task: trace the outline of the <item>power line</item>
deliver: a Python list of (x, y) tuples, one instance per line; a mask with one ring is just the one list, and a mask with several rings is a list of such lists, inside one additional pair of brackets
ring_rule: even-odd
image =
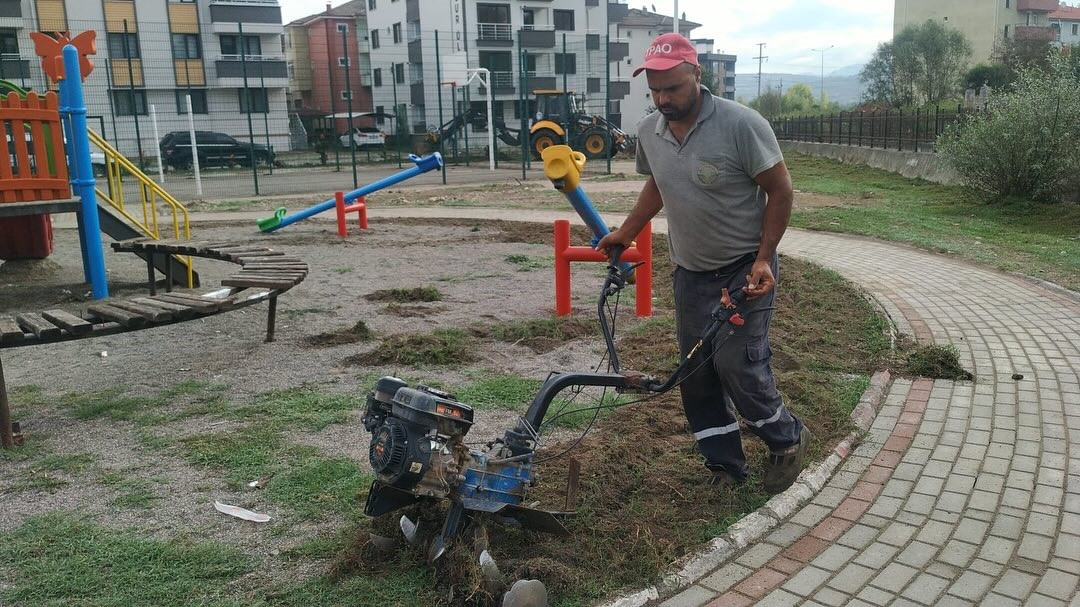
[(769, 58), (763, 55), (763, 49), (767, 43), (758, 43), (759, 48), (758, 57), (753, 58), (757, 59), (759, 63), (758, 68), (758, 77), (757, 75), (758, 84), (757, 97), (761, 97), (761, 85), (762, 63), (765, 60)]

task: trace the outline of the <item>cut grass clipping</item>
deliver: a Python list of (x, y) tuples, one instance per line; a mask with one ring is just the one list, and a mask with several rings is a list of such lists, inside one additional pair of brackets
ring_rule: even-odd
[(365, 296), (368, 301), (387, 302), (408, 303), (441, 301), (443, 298), (442, 294), (436, 287), (416, 287), (414, 288), (395, 288), (375, 291)]
[(962, 367), (959, 361), (959, 351), (954, 345), (949, 344), (945, 345), (924, 345), (916, 346), (907, 356), (904, 372), (908, 375), (938, 379), (961, 380), (973, 380), (973, 375)]
[(334, 331), (308, 336), (305, 340), (308, 345), (319, 347), (326, 347), (350, 344), (369, 340), (373, 337), (373, 333), (363, 320), (356, 322), (353, 326), (341, 328)]
[(375, 350), (346, 358), (345, 364), (368, 366), (375, 365), (393, 365), (422, 366), (427, 365), (444, 366), (472, 362), (477, 359), (475, 338), (467, 332), (457, 329), (438, 329), (429, 334), (410, 334), (394, 336), (384, 340)]

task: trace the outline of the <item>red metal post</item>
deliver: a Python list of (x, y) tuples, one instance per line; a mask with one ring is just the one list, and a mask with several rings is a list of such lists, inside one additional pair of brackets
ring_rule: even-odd
[(570, 225), (569, 220), (555, 220), (554, 229), (556, 315), (561, 316), (570, 316), (571, 310), (570, 261), (565, 255), (570, 246)]
[(339, 191), (335, 193), (335, 206), (337, 218), (338, 233), (342, 238), (347, 237), (348, 233), (345, 216), (346, 211), (344, 197), (344, 192)]
[[(570, 225), (568, 220), (556, 220), (554, 228), (555, 246), (555, 281), (556, 315), (561, 316), (571, 315), (571, 281), (570, 262), (592, 262), (607, 263), (607, 256), (587, 246), (570, 246)], [(652, 243), (651, 222), (644, 227), (635, 240), (635, 245), (624, 252), (621, 259), (630, 263), (642, 263), (634, 272), (636, 283), (636, 315), (641, 316), (650, 316), (652, 311)]]
[(368, 223), (366, 209), (366, 196), (361, 196), (355, 205), (353, 205), (358, 207), (358, 221), (360, 229), (364, 230), (368, 229)]

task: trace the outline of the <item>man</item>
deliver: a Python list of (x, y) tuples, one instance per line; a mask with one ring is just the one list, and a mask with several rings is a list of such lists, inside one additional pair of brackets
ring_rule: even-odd
[(704, 346), (696, 355), (707, 363), (691, 366), (692, 372), (680, 385), (684, 410), (714, 484), (728, 486), (744, 482), (748, 474), (735, 409), (752, 431), (768, 445), (771, 454), (762, 484), (769, 493), (781, 492), (793, 483), (801, 469), (811, 437), (804, 425), (785, 408), (771, 371), (768, 338), (778, 272), (776, 250), (789, 220), (793, 197), (790, 177), (771, 127), (759, 114), (737, 103), (714, 96), (700, 84), (701, 71), (693, 45), (681, 35), (672, 33), (656, 37), (633, 76), (644, 71), (657, 109), (638, 125), (637, 172), (649, 176), (633, 210), (620, 228), (600, 240), (596, 248), (605, 253), (616, 243), (626, 247), (652, 217), (666, 208), (671, 258), (677, 267), (673, 278), (677, 338), (684, 358), (710, 323), (710, 311), (720, 302), (724, 290), (744, 289), (749, 300), (741, 314), (746, 324)]

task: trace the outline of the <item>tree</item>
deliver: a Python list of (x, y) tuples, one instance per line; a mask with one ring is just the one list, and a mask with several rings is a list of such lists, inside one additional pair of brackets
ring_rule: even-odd
[(1012, 88), (990, 97), (987, 111), (974, 114), (948, 129), (938, 141), (938, 149), (949, 164), (955, 168), (969, 186), (993, 196), (1024, 195), (1036, 200), (1053, 200), (1080, 189), (1080, 146), (1075, 145), (1080, 138), (1080, 79), (1069, 57), (1055, 51), (1048, 54), (1045, 70), (1032, 65), (1022, 67)]
[(1012, 76), (1006, 66), (999, 64), (979, 64), (967, 72), (964, 78), (965, 88), (970, 89), (979, 89), (984, 85), (988, 86), (992, 89), (999, 90), (1003, 89), (1012, 82)]
[(865, 101), (886, 102), (896, 106), (934, 104), (955, 95), (971, 52), (971, 45), (962, 33), (932, 20), (928, 20), (921, 25), (906, 27), (889, 42), (880, 44), (876, 52), (860, 74), (860, 80), (866, 84)]
[(710, 90), (714, 94), (719, 96), (723, 92), (721, 89), (721, 84), (717, 75), (706, 65), (701, 65), (701, 84)]
[(771, 88), (752, 101), (749, 106), (754, 109), (767, 118), (772, 118), (780, 115), (784, 109), (781, 95), (778, 91)]
[(1045, 69), (1049, 66), (1048, 59), (1051, 48), (1051, 42), (1043, 40), (1017, 40), (1013, 37), (996, 41), (992, 55), (995, 62), (1003, 66), (1008, 71), (1010, 82), (1016, 80), (1021, 70), (1026, 67), (1036, 67), (1040, 69)]
[(787, 89), (784, 93), (783, 98), (783, 109), (785, 113), (797, 114), (804, 113), (811, 113), (818, 109), (818, 105), (815, 101), (812, 89), (808, 84), (795, 84)]

